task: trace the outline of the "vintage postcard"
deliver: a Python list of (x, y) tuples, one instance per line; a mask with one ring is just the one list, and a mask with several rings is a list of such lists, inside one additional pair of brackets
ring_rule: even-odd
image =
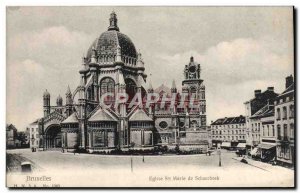
[(187, 188), (200, 187), (272, 187), (291, 188), (295, 186), (295, 126), (294, 19), (294, 7), (287, 7), (143, 7), (37, 7), (7, 6), (6, 11), (7, 86), (6, 127), (6, 186), (11, 188), (118, 187), (183, 187)]

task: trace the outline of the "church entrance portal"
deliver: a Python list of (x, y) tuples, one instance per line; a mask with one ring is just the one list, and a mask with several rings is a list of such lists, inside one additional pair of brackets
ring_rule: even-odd
[(45, 134), (44, 147), (47, 149), (60, 148), (62, 147), (61, 134), (61, 127), (58, 125), (50, 125), (46, 130)]

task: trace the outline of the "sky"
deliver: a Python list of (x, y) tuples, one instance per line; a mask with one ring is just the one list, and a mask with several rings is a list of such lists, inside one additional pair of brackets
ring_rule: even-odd
[(293, 30), (293, 7), (129, 7), (8, 7), (6, 15), (6, 59), (7, 63), (6, 74), (7, 85), (6, 89), (7, 97), (7, 123), (12, 123), (20, 130), (24, 130), (28, 124), (43, 116), (42, 98), (43, 92), (47, 89), (51, 95), (51, 104), (54, 105), (58, 95), (62, 96), (65, 104), (65, 94), (69, 85), (72, 91), (78, 86), (80, 76), (78, 71), (82, 68), (81, 62), (92, 42), (104, 32), (109, 25), (109, 14), (114, 10), (117, 15), (120, 32), (128, 35), (142, 55), (145, 64), (146, 72), (154, 87), (164, 84), (171, 87), (173, 78), (180, 90), (184, 67), (189, 62), (189, 58), (193, 56), (195, 61), (201, 64), (201, 77), (206, 87), (207, 113), (208, 124), (213, 120), (224, 117), (245, 115), (244, 102), (254, 97), (254, 90), (258, 89), (265, 90), (270, 86), (274, 86), (277, 93), (283, 92), (285, 84), (285, 77), (294, 73)]

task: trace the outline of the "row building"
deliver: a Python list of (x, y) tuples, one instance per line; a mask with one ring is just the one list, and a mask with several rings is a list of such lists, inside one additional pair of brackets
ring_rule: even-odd
[(254, 91), (256, 97), (244, 103), (246, 108), (246, 146), (249, 154), (253, 157), (259, 158), (261, 160), (266, 162), (270, 161), (274, 161), (279, 164), (293, 166), (294, 162), (294, 85), (293, 76), (291, 75), (286, 78), (285, 91), (280, 94), (274, 92), (274, 87), (268, 87), (266, 91), (262, 92), (259, 90)]
[(295, 95), (294, 90), (295, 88), (292, 74), (286, 78), (285, 88), (284, 92), (277, 96), (274, 103), (275, 107), (275, 111), (274, 124), (276, 128), (275, 133), (277, 153), (277, 162), (284, 165), (294, 165), (295, 159), (295, 109), (294, 105), (295, 101)]
[(211, 138), (213, 147), (220, 147), (230, 149), (228, 148), (245, 147), (246, 137), (246, 121), (245, 116), (239, 115), (241, 116), (235, 117), (227, 117), (218, 119), (215, 121), (211, 123), (210, 128)]

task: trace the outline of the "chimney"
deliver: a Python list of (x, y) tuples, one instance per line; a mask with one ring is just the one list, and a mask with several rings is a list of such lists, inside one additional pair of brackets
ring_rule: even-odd
[(287, 88), (291, 85), (293, 84), (293, 76), (291, 75), (287, 77), (286, 78), (286, 88)]
[(274, 87), (268, 87), (267, 90), (271, 92), (274, 92)]
[(254, 91), (255, 97), (255, 98), (259, 96), (261, 94), (261, 90), (256, 90)]

